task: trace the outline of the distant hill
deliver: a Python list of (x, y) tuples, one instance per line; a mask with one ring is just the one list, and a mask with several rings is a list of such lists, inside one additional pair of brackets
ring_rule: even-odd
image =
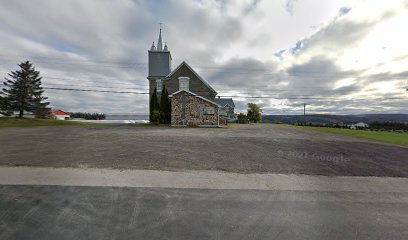
[(307, 116), (299, 115), (262, 115), (262, 121), (266, 123), (276, 123), (295, 124), (299, 122), (303, 122), (325, 124), (331, 124), (342, 123), (347, 124), (361, 122), (369, 123), (374, 122), (408, 122), (408, 114), (374, 114), (352, 115), (323, 115), (318, 114), (314, 115), (305, 115)]

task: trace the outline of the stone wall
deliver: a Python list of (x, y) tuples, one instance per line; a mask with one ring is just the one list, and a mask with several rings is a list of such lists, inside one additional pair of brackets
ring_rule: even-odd
[[(218, 116), (218, 105), (217, 105), (185, 91), (182, 91), (177, 94), (172, 96), (171, 101), (171, 121), (172, 125), (194, 126), (205, 125), (218, 125), (218, 120), (221, 126), (225, 124), (225, 119)], [(212, 108), (213, 112), (211, 113)]]

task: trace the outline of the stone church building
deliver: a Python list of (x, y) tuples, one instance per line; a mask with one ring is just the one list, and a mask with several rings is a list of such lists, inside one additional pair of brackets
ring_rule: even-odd
[[(162, 34), (160, 28), (159, 38), (156, 47), (154, 41), (148, 53), (148, 67), (149, 93), (149, 105), (155, 88), (160, 99), (163, 87), (164, 85), (167, 90), (171, 101), (171, 124), (179, 126), (212, 126), (225, 125), (228, 118), (232, 117), (230, 107), (231, 104), (224, 107), (215, 101), (223, 101), (217, 97), (217, 92), (184, 61), (173, 70), (171, 66), (172, 62), (171, 54), (166, 43), (163, 45)], [(232, 99), (227, 100), (233, 103)]]

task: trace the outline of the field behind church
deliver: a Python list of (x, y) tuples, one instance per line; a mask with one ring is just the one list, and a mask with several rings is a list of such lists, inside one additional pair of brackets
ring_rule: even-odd
[(306, 129), (268, 124), (242, 125), (221, 129), (195, 128), (182, 128), (124, 125), (95, 125), (84, 126), (20, 128), (0, 128), (0, 165), (7, 166), (67, 167), (82, 168), (146, 169), (177, 171), (200, 170), (212, 170), (241, 173), (272, 173), (340, 176), (389, 176), (408, 177), (408, 166), (407, 162), (408, 148), (324, 132), (313, 131)]
[(391, 132), (379, 131), (359, 130), (355, 130), (338, 128), (320, 127), (297, 126), (297, 127), (315, 131), (327, 132), (328, 133), (339, 134), (359, 138), (387, 143), (395, 144), (403, 146), (408, 146), (408, 133), (402, 132)]

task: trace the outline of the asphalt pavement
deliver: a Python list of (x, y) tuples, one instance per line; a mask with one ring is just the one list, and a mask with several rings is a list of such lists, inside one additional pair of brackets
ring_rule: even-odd
[(106, 187), (33, 186), (9, 186), (0, 186), (0, 239), (182, 239), (347, 239), (408, 239), (408, 193), (323, 192), (236, 190), (141, 188)]
[(15, 168), (0, 167), (0, 239), (395, 239), (408, 239), (408, 178), (374, 177), (336, 177), (274, 174), (241, 174), (203, 171), (171, 172), (144, 170), (73, 169), (19, 167)]

